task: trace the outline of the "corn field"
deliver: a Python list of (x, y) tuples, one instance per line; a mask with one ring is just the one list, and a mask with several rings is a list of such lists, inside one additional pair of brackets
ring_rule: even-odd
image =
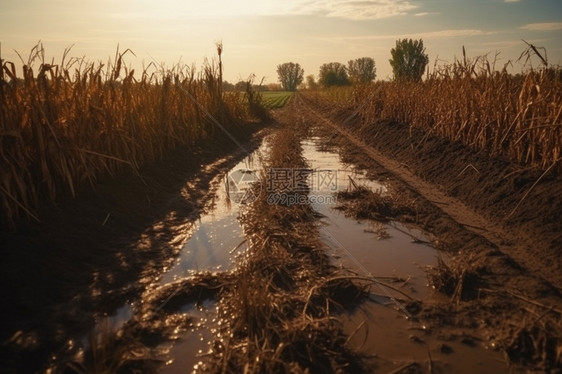
[(373, 126), (379, 119), (392, 119), (423, 130), (430, 134), (461, 142), (475, 149), (484, 149), (491, 155), (506, 158), (521, 164), (562, 171), (562, 82), (562, 71), (557, 68), (543, 68), (516, 75), (508, 74), (505, 69), (495, 72), (486, 58), (479, 58), (473, 61), (464, 60), (435, 68), (433, 73), (424, 82), (378, 82), (370, 86), (345, 88), (337, 92), (328, 91), (320, 98), (333, 100), (357, 110), (363, 126)]
[(60, 64), (45, 63), (43, 47), (39, 44), (31, 51), (28, 61), (23, 66), (22, 75), (18, 75), (14, 63), (2, 60), (0, 72), (0, 203), (2, 228), (14, 229), (17, 222), (24, 217), (38, 220), (36, 209), (44, 203), (55, 200), (62, 194), (75, 194), (79, 186), (96, 183), (100, 177), (117, 174), (128, 169), (136, 172), (143, 163), (161, 159), (167, 152), (177, 147), (193, 144), (217, 134), (217, 121), (222, 126), (233, 129), (248, 122), (252, 115), (247, 97), (243, 94), (222, 95), (221, 72), (215, 63), (207, 62), (199, 73), (192, 67), (177, 65), (170, 69), (161, 68), (152, 63), (136, 78), (133, 70), (126, 67), (124, 59), (133, 52), (127, 50), (121, 54), (118, 49), (114, 61), (105, 64), (88, 62), (83, 59), (67, 58), (68, 50), (64, 54)]

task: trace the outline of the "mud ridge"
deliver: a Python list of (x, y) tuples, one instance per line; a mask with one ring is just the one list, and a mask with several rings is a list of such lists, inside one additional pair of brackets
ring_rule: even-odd
[[(562, 194), (562, 176), (526, 167), (487, 155), (482, 151), (478, 152), (457, 142), (451, 142), (423, 132), (408, 125), (386, 120), (367, 124), (354, 117), (351, 110), (335, 110), (317, 106), (318, 110), (337, 123), (345, 123), (343, 130), (349, 131), (366, 146), (398, 164), (398, 168), (428, 183), (428, 187), (466, 206), (466, 219), (458, 222), (490, 240), (523, 266), (552, 284), (557, 290), (562, 290), (562, 259), (559, 252), (562, 247)], [(446, 210), (449, 201), (435, 201), (436, 205)], [(479, 218), (480, 222), (470, 221)], [(469, 216), (470, 211), (477, 214)]]

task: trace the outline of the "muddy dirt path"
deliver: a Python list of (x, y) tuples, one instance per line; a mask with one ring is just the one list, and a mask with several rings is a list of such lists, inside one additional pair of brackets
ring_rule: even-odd
[[(561, 333), (562, 299), (560, 295), (561, 267), (560, 248), (557, 244), (560, 236), (558, 213), (544, 201), (542, 210), (544, 217), (549, 217), (548, 224), (534, 223), (534, 215), (524, 209), (516, 214), (517, 218), (507, 224), (492, 215), (484, 216), (485, 210), (475, 211), (474, 206), (480, 205), (472, 201), (464, 201), (446, 192), (440, 184), (432, 183), (431, 174), (423, 171), (424, 162), (430, 165), (437, 161), (416, 148), (417, 142), (412, 141), (412, 145), (405, 144), (411, 136), (411, 128), (394, 124), (382, 123), (380, 128), (363, 128), (359, 125), (342, 127), (354, 115), (348, 110), (339, 113), (298, 95), (294, 103), (294, 110), (319, 127), (319, 133), (340, 149), (343, 159), (362, 167), (377, 179), (384, 180), (402, 199), (414, 201), (417, 214), (414, 224), (434, 237), (434, 244), (452, 255), (449, 268), (438, 270), (440, 277), (445, 272), (455, 285), (451, 291), (452, 303), (429, 302), (420, 315), (444, 326), (468, 327), (492, 346), (504, 351), (510, 362), (533, 366), (547, 371), (560, 366), (562, 353)], [(444, 164), (456, 175), (484, 170), (489, 159), (480, 157), (481, 163), (468, 157)], [(559, 205), (559, 180), (550, 178), (541, 189), (543, 195), (550, 190), (548, 201), (555, 207)], [(384, 153), (370, 145), (375, 143), (378, 149), (391, 149), (395, 142), (411, 157), (398, 157), (401, 153), (395, 150)], [(496, 190), (490, 189), (481, 193), (482, 201), (494, 201)], [(447, 144), (440, 144), (443, 153), (448, 151)], [(497, 204), (498, 209), (506, 210), (505, 205)], [(491, 179), (490, 185), (502, 183)], [(392, 129), (385, 132), (384, 125)], [(487, 210), (495, 210), (493, 204)]]

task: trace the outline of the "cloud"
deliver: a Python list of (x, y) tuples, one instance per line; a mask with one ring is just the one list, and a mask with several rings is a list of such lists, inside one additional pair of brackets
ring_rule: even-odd
[(442, 13), (439, 12), (422, 12), (414, 14), (414, 16), (419, 17), (433, 15), (437, 15)]
[(421, 38), (425, 40), (430, 39), (439, 39), (461, 37), (466, 37), (490, 35), (495, 33), (476, 29), (449, 29), (447, 30), (443, 30), (424, 32), (412, 34), (398, 34), (376, 35), (351, 36), (347, 37), (346, 36), (340, 37), (323, 37), (319, 39), (341, 42), (365, 41), (380, 40), (394, 40), (406, 38), (417, 39)]
[(550, 23), (534, 23), (525, 25), (519, 28), (522, 29), (533, 31), (553, 31), (562, 30), (562, 23), (558, 22), (554, 22)]
[(289, 14), (304, 15), (318, 15), (323, 16), (357, 20), (376, 19), (386, 18), (408, 14), (408, 12), (417, 8), (411, 1), (403, 0), (375, 0), (357, 1), (335, 0), (298, 0), (287, 10)]
[(479, 36), (495, 34), (492, 32), (475, 29), (449, 29), (447, 30), (443, 30), (420, 33), (418, 37), (430, 39), (431, 38), (445, 38), (467, 36)]
[(213, 0), (199, 1), (196, 5), (180, 0), (160, 0), (159, 2), (146, 7), (141, 10), (120, 9), (119, 11), (111, 13), (112, 17), (118, 19), (158, 19), (197, 18), (201, 17), (210, 18), (217, 18), (259, 15), (263, 16), (290, 15), (308, 15), (324, 17), (330, 17), (357, 20), (380, 19), (403, 15), (419, 7), (408, 0), (287, 0), (283, 1), (265, 0), (238, 0), (234, 2), (230, 0)]

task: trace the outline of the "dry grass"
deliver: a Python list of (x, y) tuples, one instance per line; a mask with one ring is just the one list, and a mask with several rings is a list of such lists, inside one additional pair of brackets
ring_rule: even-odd
[(459, 257), (453, 258), (449, 265), (440, 257), (438, 257), (438, 263), (435, 267), (430, 267), (427, 271), (429, 282), (434, 289), (450, 297), (452, 302), (457, 304), (461, 301), (470, 300), (477, 298), (483, 284), (482, 280), (483, 266), (479, 265), (475, 261), (475, 256), (469, 256), (469, 260)]
[(43, 46), (39, 44), (32, 51), (19, 76), (14, 63), (1, 60), (0, 76), (0, 224), (13, 229), (23, 216), (38, 220), (36, 208), (67, 193), (74, 195), (79, 187), (85, 184), (95, 185), (99, 178), (120, 173), (128, 169), (135, 172), (145, 163), (160, 159), (173, 148), (192, 144), (220, 133), (216, 122), (232, 130), (251, 119), (256, 105), (243, 94), (221, 94), (220, 69), (212, 62), (207, 62), (200, 73), (190, 66), (177, 65), (170, 69), (159, 68), (152, 62), (139, 76), (126, 65), (125, 59), (134, 54), (129, 50), (116, 52), (114, 61), (107, 64), (89, 62), (83, 59), (69, 58), (67, 50), (59, 64), (45, 62)]
[(424, 81), (419, 83), (397, 82), (379, 82), (370, 86), (343, 89), (338, 93), (329, 90), (318, 98), (331, 100), (357, 111), (363, 126), (369, 126), (381, 119), (390, 119), (402, 122), (453, 141), (458, 141), (476, 149), (484, 149), (492, 155), (508, 158), (516, 162), (546, 169), (554, 164), (556, 170), (562, 171), (562, 71), (558, 68), (543, 68), (516, 75), (508, 74), (505, 69), (498, 71), (494, 69), (495, 62), (490, 62), (485, 56), (434, 67), (433, 73)]
[(140, 341), (130, 336), (125, 335), (123, 330), (114, 328), (108, 321), (102, 323), (90, 332), (88, 339), (88, 348), (84, 351), (79, 352), (74, 358), (65, 363), (65, 368), (52, 368), (48, 371), (58, 372), (62, 372), (70, 374), (97, 374), (102, 373), (111, 374), (140, 372), (147, 373), (157, 373), (158, 366), (162, 364), (154, 352)]
[(367, 219), (379, 222), (389, 222), (400, 218), (405, 221), (413, 221), (417, 215), (413, 203), (409, 202), (401, 201), (395, 196), (391, 194), (386, 194), (381, 191), (373, 191), (366, 187), (353, 185), (349, 190), (337, 192), (338, 201), (343, 202), (338, 205), (337, 209), (344, 211), (346, 215), (351, 216), (357, 219)]

